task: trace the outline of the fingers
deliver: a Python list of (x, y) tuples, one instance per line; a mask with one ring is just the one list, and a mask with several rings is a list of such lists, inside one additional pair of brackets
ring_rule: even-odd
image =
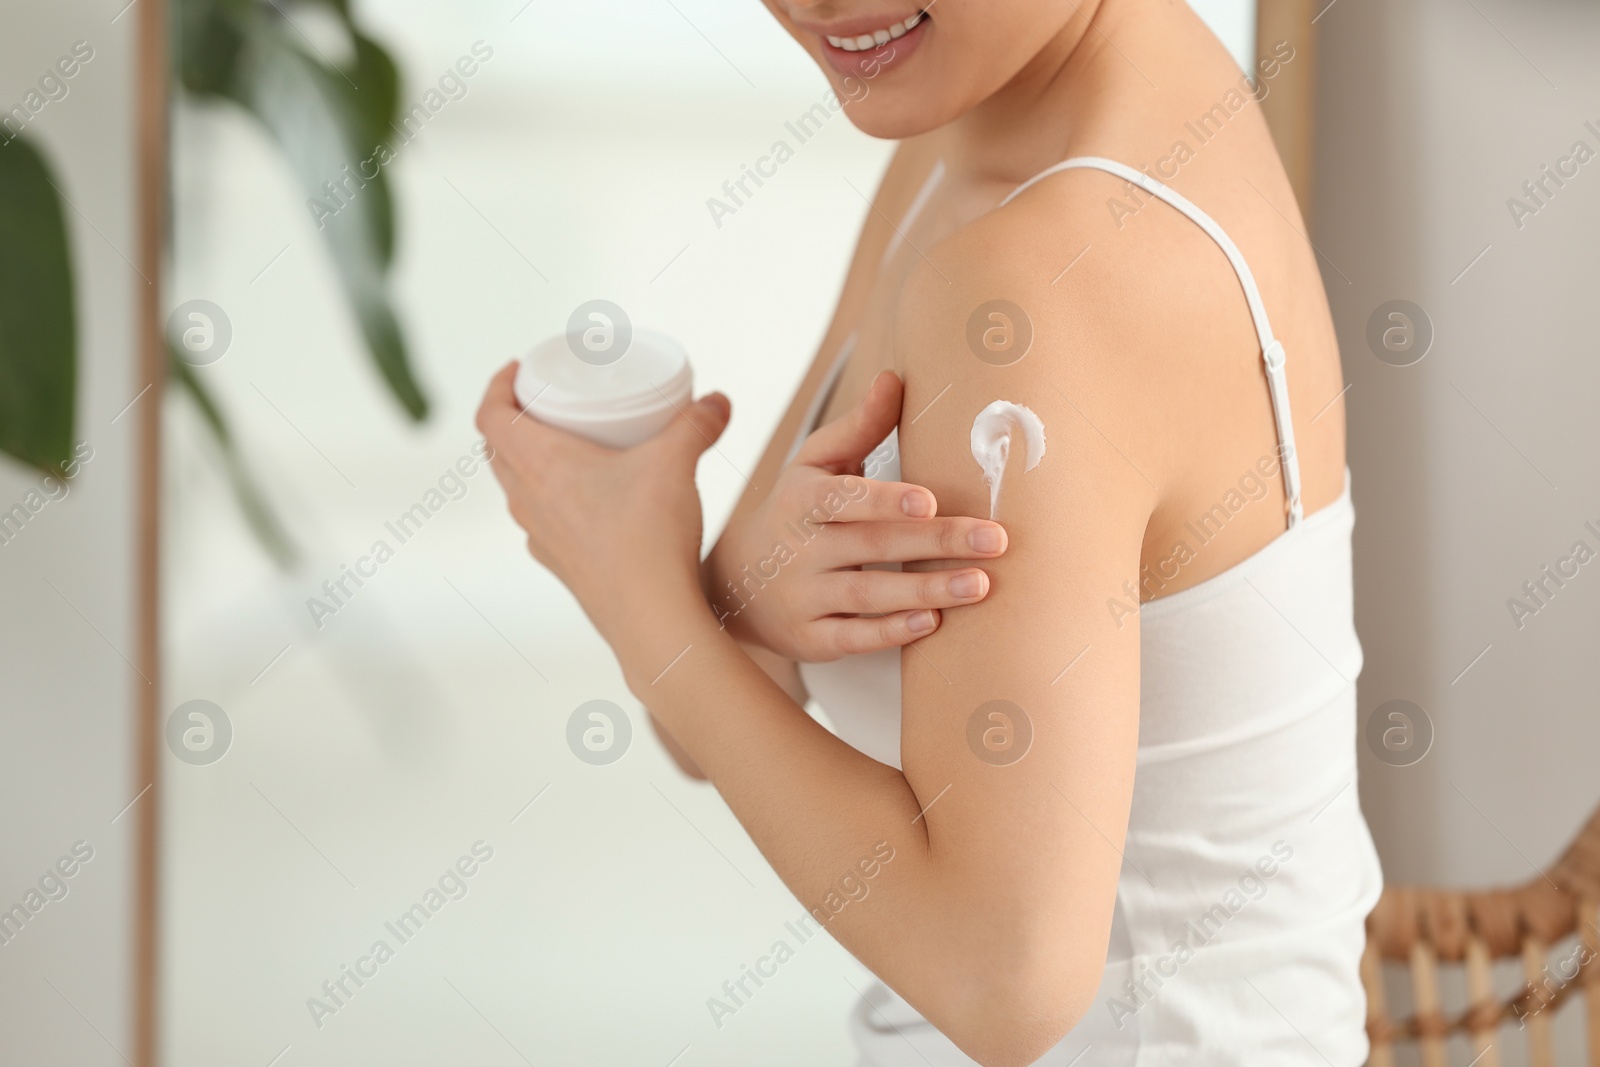
[(941, 621), (940, 613), (934, 610), (921, 609), (899, 612), (876, 618), (835, 618), (818, 620), (818, 657), (827, 656), (833, 659), (903, 646), (925, 637), (937, 629)]
[(663, 448), (684, 454), (693, 460), (713, 446), (725, 430), (731, 417), (731, 402), (722, 393), (711, 393), (682, 408), (678, 417), (655, 439)]
[(891, 371), (883, 371), (874, 381), (860, 403), (851, 411), (818, 429), (808, 437), (796, 456), (796, 462), (828, 469), (859, 469), (863, 460), (889, 433), (897, 425), (900, 415), (903, 392), (901, 380)]
[(830, 558), (838, 566), (857, 566), (882, 562), (903, 562), (957, 559), (990, 559), (1003, 554), (1009, 542), (1005, 529), (997, 523), (963, 516), (950, 516), (917, 523), (872, 521), (831, 523), (819, 529)]
[(817, 617), (847, 614), (879, 615), (907, 612), (919, 609), (940, 609), (964, 606), (984, 600), (990, 589), (990, 579), (986, 572), (976, 567), (915, 573), (874, 570), (845, 570), (822, 575), (807, 593), (815, 600), (805, 606)]
[(880, 482), (853, 475), (842, 475), (833, 477), (820, 477), (808, 485), (807, 491), (814, 493), (814, 508), (804, 516), (814, 521), (848, 522), (879, 521), (896, 522), (917, 521), (932, 518), (937, 512), (937, 500), (929, 489), (912, 484), (900, 482)]
[(497, 372), (488, 383), (474, 422), (487, 441), (492, 465), (502, 480), (514, 471), (525, 473), (539, 468), (529, 463), (532, 457), (597, 455), (609, 451), (586, 439), (543, 422), (524, 411), (515, 394), (514, 384), (519, 364), (513, 360)]

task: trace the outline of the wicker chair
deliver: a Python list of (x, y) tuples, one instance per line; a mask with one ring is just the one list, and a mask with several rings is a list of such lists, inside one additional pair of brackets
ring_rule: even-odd
[[(1446, 1067), (1446, 1038), (1463, 1032), (1471, 1043), (1472, 1067), (1499, 1067), (1498, 1032), (1502, 1026), (1525, 1029), (1530, 1067), (1555, 1067), (1557, 1061), (1551, 1029), (1551, 1018), (1566, 999), (1579, 993), (1585, 1005), (1586, 1060), (1565, 1055), (1560, 1062), (1600, 1066), (1600, 812), (1596, 811), (1564, 854), (1547, 872), (1516, 888), (1472, 892), (1401, 886), (1388, 886), (1367, 921), (1368, 941), (1361, 968), (1368, 997), (1368, 1030), (1371, 1041), (1370, 1067), (1393, 1067), (1396, 1044), (1416, 1042), (1423, 1067)], [(1396, 1023), (1388, 1015), (1383, 979), (1384, 962), (1403, 964), (1408, 970), (1415, 1014)], [(1468, 1005), (1460, 1013), (1447, 1013), (1442, 1004), (1439, 977), (1440, 963), (1464, 966)], [(1492, 984), (1491, 960), (1520, 958), (1526, 981), (1520, 993), (1508, 1000), (1497, 997)], [(1577, 932), (1577, 946), (1559, 960), (1549, 959), (1550, 947)]]

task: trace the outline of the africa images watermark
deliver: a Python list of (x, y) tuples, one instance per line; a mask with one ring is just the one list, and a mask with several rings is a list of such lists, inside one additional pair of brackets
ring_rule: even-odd
[[(1528, 218), (1538, 214), (1569, 181), (1577, 177), (1581, 168), (1596, 157), (1596, 149), (1581, 137), (1573, 143), (1567, 154), (1558, 157), (1553, 168), (1548, 164), (1542, 166), (1537, 176), (1524, 182), (1521, 187), (1522, 197), (1508, 197), (1506, 205), (1512, 221), (1518, 230), (1523, 229)], [(1584, 129), (1600, 143), (1600, 129), (1593, 120), (1584, 122)]]
[[(1537, 576), (1522, 583), (1522, 597), (1513, 596), (1507, 599), (1506, 605), (1516, 629), (1521, 630), (1527, 625), (1527, 620), (1541, 612), (1569, 582), (1578, 576), (1582, 567), (1596, 558), (1598, 552), (1585, 540), (1581, 538), (1574, 542), (1568, 554), (1557, 558), (1554, 563), (1543, 565)], [(1583, 530), (1600, 544), (1600, 530), (1595, 521), (1586, 521)]]
[(321, 588), (323, 597), (309, 596), (305, 602), (312, 621), (318, 630), (324, 629), (327, 619), (339, 613), (369, 580), (377, 576), (380, 567), (396, 556), (396, 548), (409, 542), (430, 519), (452, 502), (462, 500), (470, 492), (469, 480), (493, 458), (493, 449), (481, 439), (472, 445), (469, 453), (458, 458), (423, 495), (421, 499), (384, 526), (397, 543), (393, 546), (385, 538), (379, 538), (352, 564), (342, 564), (338, 575), (323, 582)]
[(50, 903), (65, 900), (70, 890), (69, 881), (79, 873), (83, 865), (91, 861), (95, 854), (93, 846), (80, 839), (71, 846), (70, 854), (62, 856), (38, 878), (36, 886), (30, 886), (19, 903), (13, 904), (8, 910), (0, 911), (0, 947), (8, 946), (37, 915)]
[(775, 977), (780, 967), (795, 957), (797, 948), (810, 940), (851, 904), (863, 902), (871, 892), (870, 884), (895, 857), (895, 849), (888, 841), (880, 841), (874, 845), (872, 853), (858, 861), (824, 896), (822, 902), (808, 909), (808, 914), (785, 924), (785, 929), (794, 939), (794, 945), (784, 938), (776, 939), (767, 952), (756, 960), (753, 966), (742, 964), (739, 975), (724, 982), (719, 996), (707, 997), (706, 1006), (718, 1030), (753, 998), (753, 993), (764, 987), (766, 981)]
[(368, 182), (376, 179), (383, 168), (398, 158), (401, 150), (412, 143), (429, 121), (450, 103), (464, 99), (469, 93), (468, 81), (495, 55), (492, 47), (480, 39), (472, 44), (469, 55), (462, 55), (422, 96), (421, 100), (402, 113), (398, 124), (390, 123), (398, 137), (388, 142), (379, 142), (353, 169), (346, 163), (339, 175), (324, 182), (322, 188), (325, 197), (308, 197), (307, 205), (319, 230), (352, 203)]
[(1183, 529), (1190, 537), (1178, 539), (1165, 557), (1153, 564), (1142, 564), (1139, 582), (1135, 585), (1131, 579), (1123, 582), (1123, 597), (1107, 598), (1108, 611), (1120, 631), (1128, 618), (1137, 616), (1142, 602), (1156, 597), (1177, 577), (1181, 569), (1197, 558), (1198, 552), (1222, 533), (1227, 523), (1249, 505), (1267, 498), (1271, 484), (1279, 475), (1285, 455), (1284, 446), (1280, 445), (1264, 455), (1238, 479), (1237, 488), (1230, 488), (1219, 501), (1197, 518), (1186, 523)]
[(1564, 959), (1557, 962), (1553, 972), (1550, 963), (1545, 965), (1537, 982), (1529, 981), (1523, 994), (1510, 1002), (1510, 1010), (1517, 1020), (1519, 1028), (1525, 1029), (1529, 1019), (1542, 1013), (1562, 996), (1567, 987), (1577, 980), (1584, 969), (1595, 965), (1597, 956), (1583, 941), (1579, 940)]
[[(1283, 67), (1295, 59), (1297, 51), (1286, 41), (1281, 40), (1273, 46), (1271, 55), (1260, 60), (1257, 67), (1260, 76), (1253, 81), (1248, 73), (1241, 73), (1237, 86), (1228, 90), (1219, 102), (1195, 119), (1184, 123), (1184, 130), (1196, 141), (1192, 146), (1186, 138), (1176, 140), (1167, 153), (1153, 164), (1139, 168), (1146, 176), (1168, 182), (1177, 176), (1181, 169), (1195, 158), (1199, 150), (1221, 133), (1232, 118), (1243, 111), (1251, 101), (1258, 103), (1269, 95), (1272, 81), (1281, 73)], [(1150, 202), (1151, 197), (1131, 182), (1125, 182), (1122, 196), (1108, 197), (1107, 206), (1113, 220), (1119, 229)]]
[(844, 492), (829, 491), (818, 505), (797, 519), (784, 524), (786, 529), (795, 535), (796, 547), (783, 540), (776, 542), (768, 555), (753, 565), (748, 564), (743, 567), (737, 585), (732, 578), (726, 582), (726, 592), (729, 598), (738, 602), (738, 607), (725, 609), (719, 605), (713, 605), (722, 628), (726, 627), (728, 619), (737, 615), (771, 582), (778, 578), (783, 567), (797, 558), (799, 550), (814, 540), (851, 503), (860, 501), (868, 495), (869, 488), (865, 480), (852, 475), (844, 477)]
[(47, 69), (37, 80), (37, 87), (28, 89), (21, 101), (0, 115), (0, 128), (7, 134), (0, 142), (1, 147), (20, 136), (37, 115), (51, 103), (65, 100), (70, 92), (70, 82), (96, 55), (94, 48), (86, 40), (79, 40), (72, 45), (70, 54), (59, 57), (52, 68)]
[(1106, 1006), (1119, 1031), (1129, 1018), (1136, 1015), (1151, 1003), (1166, 981), (1175, 978), (1180, 970), (1224, 930), (1229, 922), (1252, 902), (1261, 900), (1269, 890), (1269, 882), (1294, 855), (1294, 848), (1281, 839), (1271, 845), (1271, 855), (1264, 854), (1238, 878), (1237, 885), (1226, 889), (1220, 900), (1196, 919), (1185, 923), (1184, 932), (1170, 948), (1169, 952), (1153, 959), (1122, 985), (1127, 999), (1107, 997)]
[(321, 1030), (328, 1018), (346, 1007), (357, 992), (378, 975), (382, 966), (395, 957), (398, 948), (412, 940), (430, 920), (450, 902), (464, 899), (469, 893), (469, 882), (495, 854), (493, 847), (482, 839), (471, 845), (470, 855), (463, 855), (441, 873), (436, 882), (425, 890), (418, 902), (414, 903), (394, 920), (385, 922), (384, 927), (396, 944), (391, 945), (388, 938), (381, 937), (374, 941), (368, 953), (356, 959), (354, 965), (342, 964), (335, 976), (322, 984), (321, 995), (307, 997), (306, 1006), (317, 1029)]
[(757, 158), (753, 165), (742, 164), (738, 177), (725, 180), (721, 188), (722, 197), (712, 196), (705, 202), (715, 228), (721, 229), (725, 217), (735, 214), (754, 196), (751, 183), (759, 190), (767, 180), (776, 176), (780, 167), (794, 158), (798, 148), (813, 138), (832, 117), (842, 111), (846, 100), (857, 104), (869, 94), (870, 88), (867, 84), (896, 53), (891, 43), (873, 51), (863, 65), (864, 73), (861, 79), (847, 76), (842, 79), (844, 98), (830, 88), (822, 99), (793, 120), (784, 122), (785, 131), (794, 139), (794, 144), (781, 137), (774, 141), (765, 154)]
[(86, 442), (80, 442), (73, 447), (71, 458), (56, 465), (61, 475), (45, 474), (38, 488), (30, 488), (19, 502), (8, 509), (0, 512), (0, 547), (9, 545), (22, 531), (48, 504), (66, 499), (71, 489), (71, 481), (82, 467), (94, 458), (94, 449)]

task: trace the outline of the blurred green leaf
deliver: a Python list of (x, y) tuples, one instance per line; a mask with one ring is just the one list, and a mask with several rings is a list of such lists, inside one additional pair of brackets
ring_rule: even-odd
[(0, 144), (0, 449), (44, 471), (56, 474), (71, 457), (76, 375), (76, 339), (73, 277), (68, 237), (57, 192), (45, 159), (24, 139), (14, 137)]
[(349, 101), (354, 92), (341, 73), (333, 73), (281, 31), (258, 33), (248, 41), (237, 75), (241, 101), (271, 130), (306, 192), (308, 209), (316, 218), (378, 368), (398, 400), (414, 419), (426, 417), (427, 402), (412, 372), (403, 336), (386, 293), (386, 245), (392, 245), (392, 233), (374, 223), (374, 213), (389, 218), (387, 179), (371, 152), (354, 148), (362, 124)]
[(281, 567), (289, 567), (298, 557), (298, 551), (259, 487), (236, 445), (219, 406), (192, 367), (169, 348), (169, 372), (195, 403), (201, 416), (216, 440), (230, 485), (246, 521), (258, 540)]
[(249, 4), (228, 0), (178, 0), (173, 26), (176, 36), (175, 59), (180, 80), (186, 90), (197, 95), (225, 95), (232, 81), (232, 73), (244, 41), (244, 30), (248, 22)]
[(309, 51), (290, 19), (294, 12), (272, 0), (180, 0), (179, 66), (185, 86), (198, 93), (230, 98), (258, 118), (280, 146), (307, 199), (307, 208), (323, 235), (373, 361), (395, 398), (413, 419), (425, 419), (429, 404), (414, 374), (402, 329), (387, 295), (387, 274), (395, 249), (394, 204), (384, 167), (399, 99), (399, 73), (389, 53), (355, 26), (345, 0), (320, 0), (349, 31), (353, 57), (344, 67), (333, 67)]
[[(386, 49), (360, 31), (345, 0), (176, 0), (175, 63), (183, 87), (196, 96), (230, 100), (255, 116), (281, 148), (325, 240), (372, 359), (392, 394), (413, 419), (425, 418), (429, 404), (414, 376), (403, 332), (387, 296), (387, 276), (395, 251), (395, 207), (384, 166), (399, 106), (400, 73)], [(223, 411), (192, 366), (175, 357), (170, 360), (172, 377), (187, 391), (216, 439), (234, 492), (248, 525), (278, 563), (285, 566), (297, 557), (295, 546), (269, 505), (230, 434)], [(350, 37), (350, 58), (339, 67), (310, 50), (293, 21), (297, 7), (318, 3), (337, 17)]]
[[(393, 61), (382, 47), (362, 34), (352, 24), (349, 28), (356, 50), (356, 65), (350, 76), (357, 88), (352, 100), (357, 127), (355, 143), (362, 152), (361, 159), (373, 159), (380, 144), (386, 144), (393, 135), (392, 125), (398, 116), (399, 100), (399, 73)], [(374, 234), (381, 265), (386, 269), (391, 265), (395, 246), (394, 210), (386, 175), (380, 172), (379, 179), (368, 186), (372, 196), (365, 204)]]

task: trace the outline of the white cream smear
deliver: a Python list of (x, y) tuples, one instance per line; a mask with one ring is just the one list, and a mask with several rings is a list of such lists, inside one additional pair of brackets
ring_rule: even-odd
[(972, 426), (971, 437), (972, 454), (982, 470), (985, 483), (990, 489), (990, 519), (995, 518), (1003, 479), (1014, 441), (1020, 438), (1024, 451), (1024, 472), (1030, 471), (1039, 465), (1046, 449), (1043, 422), (1030, 408), (1013, 402), (1000, 400), (990, 404), (979, 413)]

